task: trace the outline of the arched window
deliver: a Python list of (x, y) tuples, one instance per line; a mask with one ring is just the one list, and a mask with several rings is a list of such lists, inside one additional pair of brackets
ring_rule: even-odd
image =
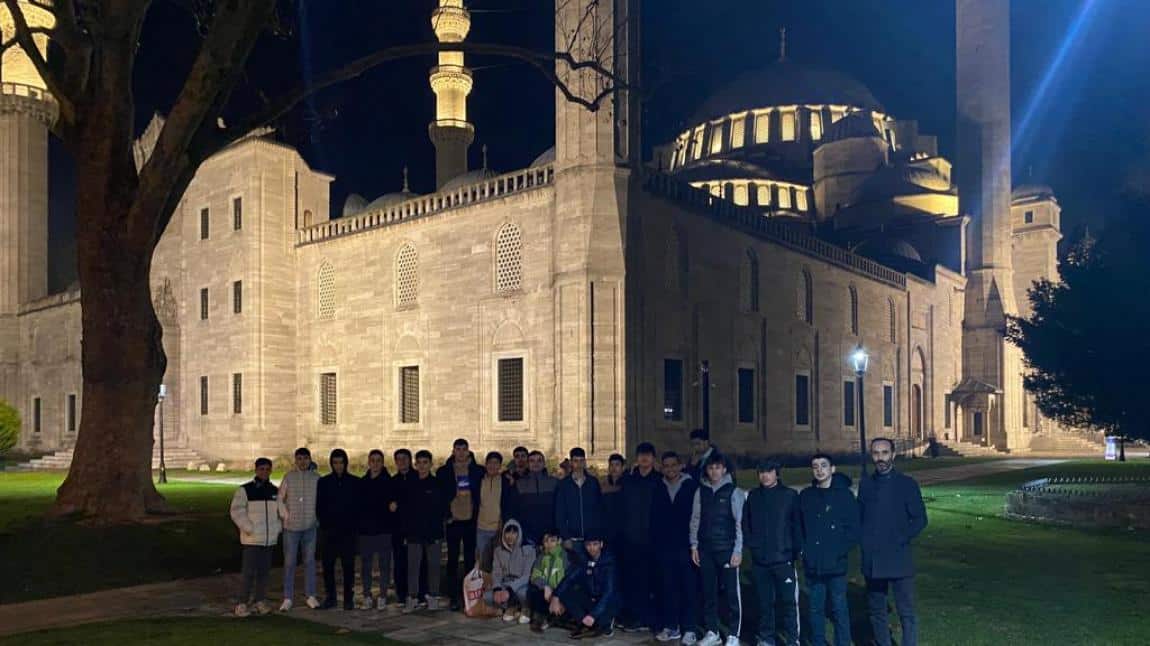
[(317, 272), (317, 316), (322, 319), (330, 319), (334, 317), (336, 300), (335, 285), (335, 273), (332, 264), (324, 260)]
[(503, 293), (519, 290), (522, 286), (522, 236), (520, 228), (513, 223), (507, 223), (500, 228), (496, 234), (495, 275), (495, 289), (497, 293)]
[(804, 268), (802, 272), (801, 280), (797, 290), (798, 303), (797, 314), (799, 319), (809, 324), (813, 324), (813, 285), (812, 277), (808, 269)]
[(756, 254), (753, 249), (747, 249), (741, 272), (741, 310), (748, 312), (759, 312), (759, 262)]
[(891, 343), (897, 343), (897, 315), (895, 303), (893, 298), (888, 298), (889, 333), (889, 339)]
[(418, 300), (419, 277), (418, 272), (418, 256), (414, 246), (405, 243), (397, 253), (395, 261), (395, 300), (398, 307), (415, 305)]
[(851, 334), (857, 336), (859, 333), (859, 321), (858, 298), (857, 288), (853, 285), (849, 285), (850, 312), (850, 326)]

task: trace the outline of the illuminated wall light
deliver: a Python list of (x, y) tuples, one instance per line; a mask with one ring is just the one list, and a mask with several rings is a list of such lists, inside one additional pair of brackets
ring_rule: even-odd
[(755, 114), (755, 130), (754, 135), (756, 144), (766, 143), (770, 141), (770, 111), (764, 111)]
[(733, 149), (741, 148), (744, 144), (746, 131), (746, 126), (747, 114), (743, 114), (734, 116), (731, 122), (731, 134), (730, 147)]
[(781, 112), (781, 139), (784, 141), (794, 141), (796, 138), (796, 114), (794, 109)]

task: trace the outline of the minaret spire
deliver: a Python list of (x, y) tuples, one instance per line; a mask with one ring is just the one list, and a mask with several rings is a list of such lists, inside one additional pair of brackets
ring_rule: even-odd
[[(464, 54), (460, 51), (441, 51), (438, 55), (438, 65), (430, 70), (430, 85), (436, 96), (436, 118), (429, 126), (429, 135), (436, 148), (436, 187), (441, 187), (451, 179), (467, 171), (467, 150), (474, 139), (474, 127), (467, 119), (467, 98), (473, 86), (471, 70), (464, 65)], [(438, 5), (432, 14), (431, 21), (438, 43), (463, 43), (470, 29), (470, 15), (463, 5), (463, 0), (438, 0)]]

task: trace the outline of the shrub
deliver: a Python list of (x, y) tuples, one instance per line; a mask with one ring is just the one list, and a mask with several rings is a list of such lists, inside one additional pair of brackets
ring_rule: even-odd
[(21, 422), (19, 414), (17, 410), (5, 401), (0, 400), (0, 456), (3, 456), (16, 445), (21, 427)]

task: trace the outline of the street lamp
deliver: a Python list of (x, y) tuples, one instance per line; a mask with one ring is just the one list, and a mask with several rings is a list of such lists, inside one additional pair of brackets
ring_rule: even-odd
[(159, 446), (160, 450), (159, 473), (159, 484), (166, 484), (167, 480), (164, 450), (164, 431), (163, 402), (166, 396), (166, 385), (160, 384), (158, 393), (159, 413)]
[(867, 463), (868, 459), (865, 428), (864, 391), (865, 374), (869, 363), (869, 355), (860, 344), (852, 353), (850, 358), (858, 380), (858, 421), (861, 463), (861, 476), (866, 476), (868, 470)]

